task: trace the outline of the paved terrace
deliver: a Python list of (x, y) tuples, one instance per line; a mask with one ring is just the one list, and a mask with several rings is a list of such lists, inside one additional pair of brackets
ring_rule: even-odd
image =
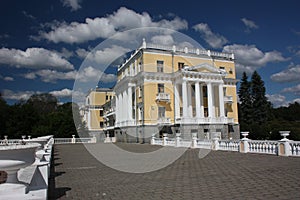
[[(300, 199), (300, 158), (290, 157), (283, 157), (259, 154), (244, 154), (236, 152), (212, 151), (205, 157), (201, 159), (198, 158), (199, 149), (188, 149), (182, 157), (167, 167), (157, 171), (141, 174), (132, 174), (118, 171), (110, 168), (97, 161), (93, 156), (89, 154), (83, 145), (79, 144), (70, 144), (66, 145), (54, 145), (54, 154), (50, 178), (49, 195), (49, 199), (160, 199), (268, 199)], [(135, 152), (147, 152), (156, 150), (161, 147), (139, 144), (118, 144), (119, 147)], [(98, 144), (88, 144), (91, 145), (100, 145)]]

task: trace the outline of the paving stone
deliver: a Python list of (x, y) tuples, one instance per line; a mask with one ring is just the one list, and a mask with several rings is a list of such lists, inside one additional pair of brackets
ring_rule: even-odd
[[(137, 174), (121, 172), (106, 166), (93, 157), (86, 149), (83, 144), (70, 144), (66, 145), (55, 145), (49, 182), (48, 199), (146, 199), (196, 199), (300, 199), (300, 158), (290, 157), (283, 157), (259, 154), (244, 154), (236, 152), (212, 151), (205, 157), (200, 160), (198, 156), (199, 150), (195, 149), (188, 149), (180, 158), (170, 165), (162, 169), (153, 172)], [(143, 144), (125, 144), (119, 143), (118, 146), (125, 150), (138, 153), (142, 153), (154, 151), (162, 147)], [(91, 145), (100, 145), (98, 144), (88, 144)]]

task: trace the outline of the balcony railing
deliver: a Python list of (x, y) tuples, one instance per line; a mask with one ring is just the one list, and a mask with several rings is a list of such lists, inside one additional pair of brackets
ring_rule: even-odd
[(158, 93), (156, 96), (156, 101), (161, 101), (168, 102), (169, 104), (170, 100), (170, 94), (166, 93)]
[(166, 117), (162, 118), (159, 118), (157, 121), (158, 124), (170, 124), (171, 123), (171, 119)]
[(224, 96), (224, 102), (227, 103), (233, 103), (233, 97), (231, 96)]
[(176, 123), (187, 124), (234, 124), (234, 118), (224, 117), (218, 117), (212, 118), (206, 117), (202, 118), (190, 117), (184, 117), (180, 118), (176, 118)]

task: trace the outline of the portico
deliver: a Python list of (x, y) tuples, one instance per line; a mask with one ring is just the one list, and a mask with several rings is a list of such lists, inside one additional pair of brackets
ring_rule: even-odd
[(184, 70), (176, 74), (177, 75), (174, 82), (174, 89), (175, 99), (174, 97), (175, 105), (175, 123), (182, 124), (209, 124), (214, 123), (226, 124), (232, 121), (232, 119), (226, 117), (224, 105), (224, 83), (223, 79), (225, 75), (217, 69), (213, 68), (214, 72), (205, 72), (195, 71), (193, 70), (207, 68), (210, 66), (208, 65), (202, 65), (197, 67), (199, 68), (194, 67)]

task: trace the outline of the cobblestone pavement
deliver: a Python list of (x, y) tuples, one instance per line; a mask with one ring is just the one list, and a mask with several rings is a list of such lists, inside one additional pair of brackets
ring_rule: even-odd
[[(198, 156), (199, 150), (195, 149), (188, 149), (183, 156), (172, 164), (160, 170), (152, 172), (139, 174), (134, 174), (117, 171), (106, 166), (101, 163), (88, 153), (84, 146), (79, 144), (70, 144), (68, 145), (55, 145), (48, 193), (50, 199), (126, 199), (130, 200), (135, 199), (195, 199), (300, 199), (300, 158), (290, 157), (282, 157), (270, 155), (256, 154), (244, 154), (236, 152), (212, 151), (205, 157), (200, 160)], [(143, 152), (154, 151), (160, 147), (143, 144), (117, 144), (122, 148), (132, 151), (139, 152)], [(91, 145), (100, 145), (98, 144), (88, 144)]]

